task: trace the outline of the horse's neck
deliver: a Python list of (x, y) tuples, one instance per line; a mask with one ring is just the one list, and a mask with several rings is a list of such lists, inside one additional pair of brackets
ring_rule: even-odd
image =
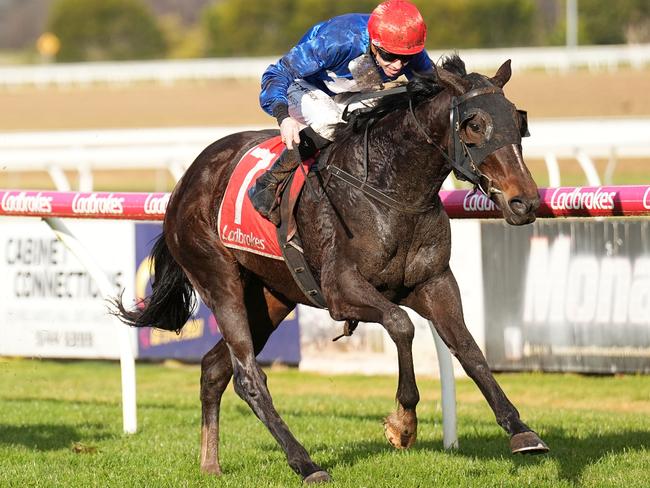
[[(376, 146), (382, 148), (391, 147), (390, 155), (378, 165), (373, 165), (375, 171), (381, 172), (395, 184), (415, 194), (432, 196), (439, 191), (451, 168), (441, 150), (446, 151), (449, 137), (449, 105), (452, 99), (445, 91), (430, 101), (424, 102), (415, 108), (414, 112), (417, 122), (411, 112), (406, 110), (402, 113), (396, 113), (381, 121), (376, 130)], [(435, 146), (427, 142), (427, 136), (433, 139)], [(369, 172), (374, 169), (369, 167)]]

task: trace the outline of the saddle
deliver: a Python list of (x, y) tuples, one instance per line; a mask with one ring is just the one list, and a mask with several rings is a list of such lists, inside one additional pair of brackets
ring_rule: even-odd
[[(253, 253), (277, 260), (284, 260), (295, 282), (313, 306), (320, 308), (328, 308), (319, 286), (304, 257), (302, 241), (297, 229), (295, 216), (296, 204), (306, 181), (320, 175), (321, 167), (315, 160), (306, 161), (296, 169), (284, 183), (280, 198), (281, 225), (277, 228), (255, 210), (246, 195), (249, 188), (260, 174), (273, 164), (284, 148), (279, 136), (267, 140), (248, 151), (238, 163), (232, 174), (219, 208), (218, 217), (218, 227), (220, 239), (224, 246)], [(334, 340), (351, 335), (359, 322), (350, 320), (345, 323), (343, 333)], [(320, 154), (319, 161), (325, 161), (331, 146), (327, 146)], [(327, 178), (322, 182), (319, 176), (319, 184), (326, 184)]]
[(303, 292), (314, 306), (326, 308), (325, 302), (316, 281), (310, 272), (302, 252), (302, 243), (297, 231), (295, 216), (296, 203), (302, 190), (308, 173), (314, 164), (314, 160), (304, 161), (290, 176), (282, 186), (280, 209), (282, 223), (279, 228), (259, 215), (247, 197), (248, 189), (260, 174), (272, 165), (285, 147), (279, 136), (267, 140), (248, 151), (238, 163), (232, 174), (220, 206), (218, 216), (218, 226), (220, 239), (225, 246), (285, 261), (292, 275)]

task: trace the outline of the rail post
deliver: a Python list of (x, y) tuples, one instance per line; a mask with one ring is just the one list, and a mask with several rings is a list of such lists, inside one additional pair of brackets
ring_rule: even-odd
[[(123, 431), (128, 434), (134, 434), (137, 430), (136, 384), (135, 375), (135, 360), (128, 327), (114, 318), (119, 337), (120, 351), (121, 381), (123, 421)], [(52, 230), (58, 239), (74, 254), (96, 283), (103, 298), (107, 300), (113, 295), (114, 291), (106, 275), (86, 249), (60, 218), (43, 217), (44, 221)]]
[(439, 370), (441, 385), (441, 398), (442, 414), (443, 436), (443, 446), (445, 450), (458, 449), (456, 401), (455, 379), (451, 353), (446, 345), (442, 340), (437, 332), (433, 323), (429, 320), (429, 325), (434, 339), (439, 365)]

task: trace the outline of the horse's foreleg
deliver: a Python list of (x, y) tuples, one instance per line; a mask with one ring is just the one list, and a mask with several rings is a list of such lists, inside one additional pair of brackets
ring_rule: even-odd
[(480, 349), (467, 329), (463, 317), (461, 300), (457, 284), (451, 270), (447, 269), (444, 273), (422, 286), (407, 300), (406, 304), (424, 317), (433, 322), (440, 336), (459, 361), (468, 375), (478, 386), (495, 414), (498, 423), (511, 437), (511, 452), (545, 452), (549, 449), (540, 438), (520, 419), (519, 412), (508, 399), (496, 381), (490, 370), (486, 360)]
[(408, 448), (415, 442), (417, 435), (417, 425), (416, 406), (419, 401), (419, 394), (416, 383), (413, 364), (412, 345), (415, 327), (405, 311), (384, 297), (357, 272), (347, 269), (339, 273), (329, 274), (323, 276), (338, 277), (333, 286), (324, 287), (331, 316), (336, 320), (353, 319), (369, 322), (377, 322), (382, 324), (395, 344), (397, 349), (399, 371), (398, 386), (396, 396), (398, 404), (397, 411), (389, 415), (384, 422), (385, 434), (390, 443), (397, 448)]

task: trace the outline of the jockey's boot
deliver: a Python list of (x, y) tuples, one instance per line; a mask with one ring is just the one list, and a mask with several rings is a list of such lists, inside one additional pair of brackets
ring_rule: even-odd
[(277, 226), (280, 224), (279, 201), (279, 187), (293, 171), (297, 168), (301, 161), (300, 155), (297, 150), (289, 150), (285, 148), (283, 152), (270, 168), (261, 175), (256, 181), (254, 186), (249, 189), (248, 194), (250, 200), (254, 208), (265, 218)]
[(280, 224), (280, 213), (279, 206), (282, 184), (291, 173), (299, 166), (300, 162), (312, 157), (321, 149), (328, 145), (330, 141), (317, 134), (310, 126), (300, 131), (300, 142), (294, 150), (285, 149), (271, 167), (257, 179), (254, 186), (249, 189), (248, 196), (254, 208), (265, 218), (278, 227)]

